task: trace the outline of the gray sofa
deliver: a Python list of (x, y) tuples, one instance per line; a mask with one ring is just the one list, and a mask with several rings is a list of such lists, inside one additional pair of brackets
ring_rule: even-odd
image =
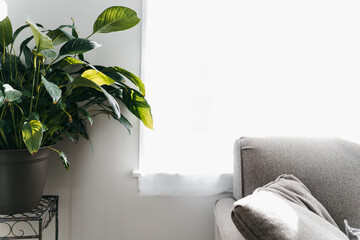
[(244, 239), (234, 225), (231, 218), (231, 212), (235, 201), (248, 195), (252, 194), (255, 189), (264, 185), (274, 180), (281, 174), (292, 174), (300, 179), (309, 189), (314, 197), (318, 199), (328, 211), (338, 225), (340, 229), (344, 231), (344, 219), (347, 219), (350, 225), (360, 229), (360, 145), (352, 142), (337, 138), (314, 138), (292, 137), (265, 137), (261, 138), (247, 137), (243, 137), (235, 141), (234, 148), (234, 165), (233, 188), (233, 198), (227, 198), (218, 200), (215, 205), (215, 224), (216, 240), (242, 240)]

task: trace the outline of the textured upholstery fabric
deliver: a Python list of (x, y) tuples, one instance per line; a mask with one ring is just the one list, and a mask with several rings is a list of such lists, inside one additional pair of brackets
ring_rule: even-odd
[(331, 216), (321, 203), (313, 196), (309, 190), (299, 179), (292, 175), (287, 175), (285, 174), (280, 176), (274, 181), (267, 184), (266, 185), (255, 190), (255, 193), (261, 191), (266, 191), (271, 192), (277, 195), (298, 205), (310, 210), (312, 212), (323, 218), (330, 223), (337, 227), (338, 227)]
[(241, 236), (241, 235), (238, 230), (233, 223), (230, 216), (231, 216), (231, 212), (233, 208), (233, 204), (235, 203), (235, 200), (231, 198), (226, 198), (218, 200), (215, 204), (214, 213), (215, 214), (215, 218), (216, 240), (245, 240), (245, 238)]
[(275, 179), (280, 175), (285, 174), (292, 174), (298, 177), (309, 189), (316, 199), (320, 201), (332, 216), (339, 227), (344, 230), (343, 222), (345, 218), (355, 226), (360, 226), (360, 215), (356, 209), (360, 209), (360, 201), (357, 200), (360, 195), (360, 145), (344, 140), (336, 138), (311, 138), (289, 137), (266, 137), (262, 138), (244, 137), (236, 141), (234, 149), (235, 156), (234, 169), (234, 194), (235, 200), (250, 194), (257, 188), (262, 186)]
[(312, 212), (305, 207), (284, 198), (279, 194), (264, 189), (237, 201), (235, 204), (232, 217), (235, 224), (243, 236), (248, 240), (331, 240), (348, 240), (346, 235), (333, 225), (321, 217)]

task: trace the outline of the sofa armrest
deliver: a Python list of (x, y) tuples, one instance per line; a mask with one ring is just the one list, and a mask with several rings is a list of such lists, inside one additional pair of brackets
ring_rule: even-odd
[(218, 200), (215, 204), (214, 210), (215, 216), (215, 230), (216, 240), (245, 240), (245, 239), (239, 232), (233, 222), (231, 218), (231, 213), (235, 200), (231, 198), (226, 198)]

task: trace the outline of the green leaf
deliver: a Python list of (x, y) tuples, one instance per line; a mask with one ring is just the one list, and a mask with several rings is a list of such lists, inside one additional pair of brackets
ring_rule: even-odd
[(55, 58), (57, 53), (56, 52), (55, 50), (51, 49), (45, 49), (41, 51), (40, 50), (40, 54), (44, 56), (45, 58), (49, 59), (53, 59)]
[(3, 85), (4, 89), (5, 96), (7, 101), (12, 102), (18, 100), (22, 95), (23, 94), (19, 91), (14, 89), (8, 84), (5, 84)]
[(96, 48), (100, 47), (101, 45), (94, 41), (93, 41), (86, 39), (80, 38), (77, 38), (70, 40), (63, 45), (60, 49), (59, 55), (61, 56), (71, 54), (81, 54), (87, 52)]
[[(64, 63), (65, 67), (67, 65), (72, 65), (77, 64), (86, 65), (86, 63), (82, 61), (72, 57), (68, 56), (66, 57), (62, 60), (65, 64)], [(64, 65), (60, 66), (63, 67), (63, 66)]]
[(112, 108), (117, 118), (120, 118), (121, 116), (120, 108), (115, 98), (111, 95), (104, 89), (100, 87), (103, 93), (106, 97)]
[(0, 130), (3, 130), (5, 134), (6, 132), (7, 134), (12, 132), (12, 122), (7, 120), (4, 120), (0, 119)]
[(19, 57), (20, 57), (22, 53), (27, 46), (27, 45), (34, 37), (32, 36), (30, 37), (29, 37), (22, 42), (20, 46), (20, 50)]
[(2, 91), (1, 89), (0, 91), (0, 108), (2, 106), (5, 100), (5, 96), (3, 92)]
[[(24, 25), (20, 27), (14, 32), (13, 37), (13, 41), (14, 43), (16, 39), (21, 32), (25, 29), (31, 26), (27, 24), (25, 25)], [(42, 25), (37, 23), (36, 25), (39, 27), (44, 28)]]
[(61, 44), (70, 40), (73, 39), (73, 36), (72, 36), (63, 30), (59, 28), (57, 28), (57, 29), (49, 31), (47, 34), (47, 36), (48, 36), (52, 39), (54, 47), (55, 46)]
[(101, 92), (102, 90), (99, 85), (98, 85), (94, 82), (85, 78), (79, 77), (77, 77), (77, 79), (76, 77), (72, 83), (72, 85), (75, 89), (75, 87), (89, 87), (97, 90)]
[(133, 89), (125, 88), (123, 90), (123, 98), (121, 99), (129, 110), (144, 123), (145, 126), (151, 129), (153, 129), (153, 120), (150, 106), (145, 98), (138, 92)]
[(28, 118), (31, 120), (35, 120), (40, 121), (39, 118), (39, 114), (35, 112), (32, 112), (30, 113)]
[(72, 36), (76, 38), (78, 38), (78, 34), (77, 30), (75, 26), (75, 22), (73, 18), (71, 19), (73, 23), (72, 26)]
[(126, 70), (119, 67), (112, 67), (114, 70), (121, 74), (133, 83), (138, 87), (142, 95), (145, 96), (145, 86), (141, 79), (132, 73)]
[(62, 92), (60, 88), (55, 84), (46, 80), (43, 76), (41, 76), (43, 84), (44, 84), (45, 88), (49, 94), (52, 98), (53, 99), (53, 103), (56, 104), (59, 100), (61, 97)]
[(0, 45), (3, 47), (5, 47), (12, 43), (13, 38), (12, 33), (13, 35), (12, 28), (12, 27), (10, 19), (7, 17), (1, 21), (0, 24)]
[(125, 80), (123, 76), (117, 71), (112, 67), (108, 67), (96, 66), (96, 68), (100, 70), (103, 73), (117, 82), (117, 83), (124, 84)]
[(118, 119), (117, 120), (127, 129), (129, 134), (131, 134), (131, 132), (132, 124), (127, 120), (129, 119), (126, 119), (122, 114), (121, 117)]
[(96, 20), (93, 26), (93, 31), (92, 35), (98, 32), (101, 33), (106, 33), (124, 30), (131, 28), (139, 23), (140, 19), (137, 17), (137, 13), (133, 10), (129, 8), (118, 6), (114, 6), (109, 8), (108, 8), (101, 13)]
[(67, 171), (68, 169), (69, 171), (69, 165), (70, 165), (67, 159), (67, 157), (65, 153), (56, 149), (55, 149), (51, 147), (46, 147), (58, 153), (61, 160), (63, 164)]
[(90, 112), (88, 112), (85, 110), (81, 108), (79, 108), (79, 112), (85, 116), (89, 121), (92, 127), (93, 121), (93, 120), (89, 113)]
[(40, 147), (43, 136), (43, 127), (41, 122), (37, 120), (31, 120), (30, 122), (26, 121), (23, 126), (22, 131), (23, 140), (30, 153), (33, 155), (37, 152)]
[(32, 31), (34, 37), (37, 50), (37, 52), (40, 52), (45, 49), (54, 49), (54, 47), (52, 43), (52, 39), (50, 38), (39, 30), (36, 24), (34, 24), (28, 17), (27, 22), (29, 24)]
[(82, 73), (81, 77), (86, 78), (94, 82), (100, 86), (105, 85), (110, 85), (114, 83), (115, 83), (115, 81), (103, 73), (99, 71), (97, 71), (93, 69), (89, 69)]
[(75, 79), (72, 84), (74, 88), (77, 87), (89, 87), (97, 90), (102, 92), (105, 96), (110, 104), (117, 118), (120, 118), (121, 116), (120, 112), (120, 108), (117, 102), (113, 96), (108, 93), (105, 89), (101, 87), (95, 82), (86, 78), (80, 77), (79, 77)]
[(87, 66), (95, 70), (97, 70), (94, 66), (82, 60), (78, 59), (68, 56), (67, 56), (60, 61), (55, 64), (58, 65), (59, 63), (59, 67), (56, 67), (59, 69), (73, 65), (82, 65)]
[(25, 58), (25, 63), (27, 68), (29, 69), (33, 68), (33, 56), (34, 56), (29, 47), (27, 46), (25, 46), (23, 50)]
[(67, 171), (68, 169), (69, 171), (69, 165), (70, 165), (67, 159), (67, 157), (65, 153), (63, 152), (59, 152), (59, 156), (63, 164)]

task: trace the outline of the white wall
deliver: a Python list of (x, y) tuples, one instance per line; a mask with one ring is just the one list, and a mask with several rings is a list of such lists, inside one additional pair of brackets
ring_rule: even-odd
[[(60, 240), (115, 240), (119, 239), (130, 240), (146, 239), (151, 240), (214, 240), (214, 229), (213, 204), (220, 196), (193, 198), (161, 197), (139, 197), (137, 191), (137, 179), (132, 177), (132, 170), (138, 168), (138, 157), (139, 139), (138, 123), (135, 118), (130, 118), (135, 125), (131, 135), (119, 124), (104, 117), (97, 117), (90, 132), (94, 148), (94, 156), (92, 158), (89, 143), (83, 140), (76, 145), (69, 142), (61, 143), (57, 146), (67, 153), (71, 166), (68, 173), (64, 170), (59, 159), (54, 154), (50, 161), (48, 178), (45, 194), (60, 194)], [(74, 18), (82, 36), (88, 36), (92, 29), (93, 22), (104, 8), (114, 5), (121, 5), (129, 7), (137, 11), (141, 16), (141, 0), (108, 0), (104, 1), (92, 0), (67, 0), (57, 1), (35, 0), (8, 0), (9, 15), (15, 29), (24, 24), (27, 13), (36, 21), (42, 23), (47, 28), (54, 28), (61, 24), (71, 24), (70, 17)], [(95, 35), (93, 39), (103, 44), (102, 48), (95, 50), (93, 54), (86, 56), (91, 62), (107, 65), (117, 65), (125, 68), (139, 75), (140, 71), (141, 41), (141, 26), (139, 25), (133, 29), (120, 33), (114, 33), (106, 35)], [(46, 232), (46, 239), (52, 239), (53, 227)]]

